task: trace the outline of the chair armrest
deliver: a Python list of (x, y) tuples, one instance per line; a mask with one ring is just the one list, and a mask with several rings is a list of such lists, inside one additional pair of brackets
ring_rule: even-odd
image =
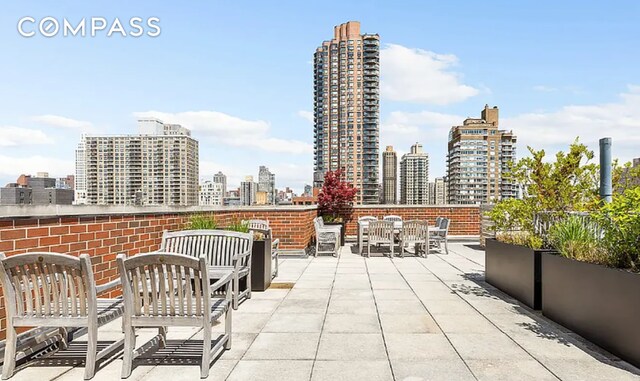
[(210, 287), (210, 292), (214, 292), (224, 286), (231, 283), (231, 282), (233, 278), (233, 272), (230, 271), (222, 278), (218, 280), (212, 285)]
[(101, 294), (107, 290), (112, 289), (120, 285), (122, 283), (121, 282), (120, 278), (118, 278), (103, 284), (97, 285), (96, 286), (96, 290), (97, 294)]
[(249, 256), (252, 252), (252, 250), (248, 250), (248, 251), (238, 254), (235, 257), (236, 260), (238, 260), (247, 256)]
[(320, 232), (326, 231), (327, 232), (332, 232), (334, 231), (341, 232), (341, 226), (326, 226), (321, 228), (320, 227)]
[(276, 239), (272, 241), (271, 246), (272, 250), (279, 250), (280, 239)]

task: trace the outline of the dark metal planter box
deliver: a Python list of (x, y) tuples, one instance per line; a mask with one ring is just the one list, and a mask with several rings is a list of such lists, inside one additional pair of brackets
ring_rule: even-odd
[(485, 253), (485, 278), (487, 282), (533, 309), (540, 309), (542, 305), (541, 280), (541, 254), (548, 250), (535, 250), (527, 247), (500, 242), (494, 239), (487, 239)]
[(265, 291), (271, 284), (272, 265), (271, 254), (271, 238), (265, 238), (267, 239), (253, 241), (252, 257), (251, 264), (251, 275), (252, 291)]
[(550, 254), (542, 254), (542, 261), (542, 311), (544, 315), (636, 366), (640, 366), (640, 275), (617, 269), (608, 268), (604, 266), (581, 262)]

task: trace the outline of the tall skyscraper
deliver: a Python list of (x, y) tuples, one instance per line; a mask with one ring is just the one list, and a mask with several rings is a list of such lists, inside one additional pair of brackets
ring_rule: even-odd
[(220, 171), (218, 173), (213, 175), (213, 181), (214, 183), (218, 183), (222, 185), (222, 189), (223, 195), (226, 195), (227, 191), (227, 176)]
[(382, 204), (396, 204), (397, 202), (398, 169), (397, 164), (397, 155), (392, 146), (387, 146), (385, 151), (383, 153), (383, 186), (382, 191), (383, 195), (382, 200)]
[(191, 137), (189, 130), (179, 125), (163, 123), (156, 119), (138, 120), (141, 135), (83, 135), (76, 153), (76, 191), (79, 198), (76, 203), (107, 205), (198, 205), (198, 179), (199, 175), (198, 142)]
[(423, 205), (429, 203), (428, 173), (429, 161), (428, 154), (424, 152), (422, 147), (418, 142), (411, 147), (410, 153), (403, 155), (400, 164), (401, 204), (414, 205)]
[(363, 204), (375, 204), (379, 201), (379, 36), (375, 34), (360, 34), (360, 23), (355, 20), (334, 27), (334, 38), (329, 41), (324, 41), (314, 54), (314, 187), (321, 188), (326, 171), (344, 170), (344, 180), (354, 185), (359, 191), (355, 202)]
[(253, 176), (246, 176), (245, 181), (241, 182), (240, 187), (240, 201), (241, 205), (248, 206), (256, 204), (256, 196), (258, 184), (253, 181)]
[(449, 135), (447, 165), (448, 195), (448, 202), (454, 204), (474, 204), (491, 203), (507, 198), (517, 197), (517, 185), (503, 176), (508, 170), (509, 162), (516, 160), (516, 137), (511, 131), (499, 130), (499, 107), (490, 108), (486, 104), (481, 113), (481, 118), (467, 118), (461, 126), (452, 126)]
[(275, 188), (275, 175), (270, 172), (268, 168), (264, 166), (259, 166), (258, 185), (258, 191), (266, 193), (266, 199), (265, 204), (275, 204), (276, 199)]

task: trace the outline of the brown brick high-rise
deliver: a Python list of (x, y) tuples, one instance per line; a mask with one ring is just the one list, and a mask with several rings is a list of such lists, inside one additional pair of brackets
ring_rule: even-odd
[(316, 50), (314, 57), (314, 187), (322, 187), (324, 172), (344, 169), (344, 179), (359, 189), (356, 201), (360, 204), (378, 204), (379, 161), (379, 35), (360, 34), (360, 22), (351, 21), (335, 27), (333, 39), (322, 43)]

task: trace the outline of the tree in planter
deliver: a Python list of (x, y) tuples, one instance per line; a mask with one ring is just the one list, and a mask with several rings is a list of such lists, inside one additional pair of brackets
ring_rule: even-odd
[(353, 203), (358, 190), (349, 183), (342, 180), (342, 170), (330, 171), (325, 174), (323, 186), (318, 195), (318, 210), (320, 215), (327, 222), (348, 222), (353, 212)]
[(545, 150), (537, 151), (528, 146), (531, 155), (512, 165), (510, 172), (505, 174), (523, 187), (523, 199), (506, 199), (498, 202), (488, 214), (489, 218), (493, 221), (497, 239), (505, 242), (527, 246), (533, 248), (550, 247), (545, 231), (541, 231), (540, 227), (547, 227), (556, 221), (564, 217), (570, 212), (595, 210), (599, 207), (598, 186), (598, 165), (590, 162), (595, 154), (576, 139), (567, 153), (561, 151), (556, 154), (555, 162), (545, 162)]

